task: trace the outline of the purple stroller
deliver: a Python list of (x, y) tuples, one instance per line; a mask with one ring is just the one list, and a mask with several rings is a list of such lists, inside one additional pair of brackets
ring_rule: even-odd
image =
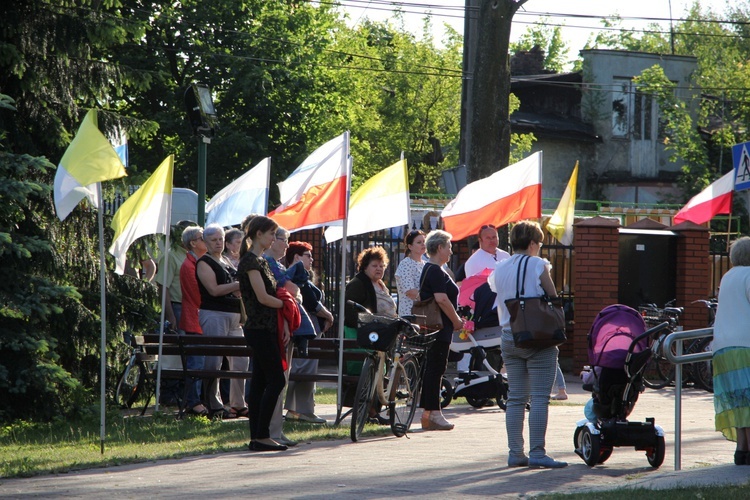
[(642, 317), (635, 309), (616, 303), (601, 310), (595, 319), (588, 335), (588, 353), (591, 372), (584, 377), (584, 389), (592, 391), (592, 399), (586, 409), (587, 418), (578, 422), (574, 435), (575, 451), (590, 467), (603, 463), (610, 457), (614, 447), (629, 446), (645, 451), (649, 464), (656, 469), (663, 463), (665, 452), (664, 430), (654, 423), (654, 418), (647, 418), (645, 422), (628, 422), (627, 417), (632, 412), (639, 395), (644, 390), (643, 372), (652, 355), (650, 347), (651, 339), (669, 325), (665, 322), (647, 331)]

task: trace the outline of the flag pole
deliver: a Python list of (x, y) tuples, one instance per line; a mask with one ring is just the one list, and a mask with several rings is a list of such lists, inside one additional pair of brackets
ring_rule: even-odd
[[(159, 338), (157, 370), (154, 413), (159, 411), (161, 377), (163, 340), (165, 320), (166, 296), (168, 287), (162, 286), (161, 310), (159, 328)], [(167, 228), (165, 234), (165, 259), (164, 257), (165, 266), (168, 266), (170, 249), (171, 217), (171, 194), (169, 200), (169, 205), (167, 215)], [(168, 268), (164, 268), (164, 283), (167, 283), (167, 276)]]
[(101, 187), (101, 183), (97, 181), (96, 186), (98, 201), (98, 224), (99, 240), (100, 262), (100, 312), (101, 325), (100, 340), (101, 344), (100, 375), (100, 453), (104, 455), (104, 447), (106, 431), (106, 404), (105, 400), (106, 392), (106, 297), (105, 293), (106, 281), (106, 268), (104, 242), (103, 217), (103, 200)]
[(344, 152), (345, 156), (344, 159), (348, 162), (347, 185), (347, 190), (345, 208), (345, 215), (342, 226), (341, 253), (341, 271), (339, 289), (339, 307), (338, 330), (339, 342), (338, 359), (337, 382), (337, 424), (341, 417), (341, 413), (343, 405), (342, 397), (343, 377), (344, 326), (345, 308), (345, 301), (347, 250), (347, 229), (349, 201), (351, 186), (352, 160), (349, 151), (349, 131), (346, 131), (344, 139), (346, 146)]

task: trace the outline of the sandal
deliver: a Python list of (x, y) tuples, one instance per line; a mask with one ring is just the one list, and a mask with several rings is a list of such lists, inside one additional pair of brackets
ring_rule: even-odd
[(199, 404), (195, 406), (186, 410), (186, 413), (190, 415), (203, 416), (208, 416), (209, 414), (209, 410), (205, 408), (206, 407), (201, 404)]
[(231, 412), (237, 417), (249, 417), (249, 409), (248, 407), (238, 408), (240, 409), (232, 407), (230, 411)]

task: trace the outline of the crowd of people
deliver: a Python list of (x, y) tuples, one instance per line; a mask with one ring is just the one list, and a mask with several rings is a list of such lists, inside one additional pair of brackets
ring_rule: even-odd
[[(253, 349), (252, 376), (248, 385), (243, 379), (219, 380), (190, 379), (185, 389), (166, 388), (173, 396), (184, 391), (186, 413), (191, 415), (226, 418), (249, 417), (252, 451), (279, 451), (298, 444), (283, 435), (283, 420), (325, 425), (326, 420), (315, 414), (315, 382), (290, 380), (290, 373), (316, 375), (319, 360), (305, 357), (307, 342), (329, 330), (335, 323), (313, 269), (313, 246), (305, 241), (290, 241), (290, 233), (268, 217), (250, 214), (238, 229), (211, 224), (203, 228), (189, 221), (180, 221), (172, 227), (172, 248), (157, 261), (138, 259), (143, 270), (137, 276), (154, 281), (166, 294), (165, 318), (183, 335), (242, 336)], [(356, 274), (346, 283), (345, 298), (360, 304), (376, 315), (410, 316), (414, 302), (433, 298), (440, 310), (443, 325), (427, 353), (421, 400), (421, 427), (425, 430), (452, 430), (455, 426), (444, 417), (440, 405), (441, 379), (446, 372), (452, 335), (468, 326), (458, 309), (459, 285), (467, 277), (482, 276), (497, 295), (495, 303), (501, 334), (502, 363), (509, 383), (506, 418), (509, 467), (559, 468), (568, 465), (547, 455), (545, 447), (549, 400), (567, 400), (565, 381), (558, 362), (558, 348), (530, 349), (515, 347), (510, 325), (510, 315), (504, 301), (514, 297), (520, 259), (528, 255), (525, 289), (536, 295), (557, 296), (548, 261), (539, 256), (545, 235), (537, 222), (519, 221), (510, 230), (511, 255), (499, 248), (498, 230), (490, 224), (479, 228), (471, 255), (454, 275), (448, 265), (452, 255), (452, 235), (442, 230), (411, 230), (404, 236), (403, 255), (394, 274), (397, 301), (384, 281), (390, 254), (380, 245), (367, 248), (356, 257)], [(750, 464), (750, 409), (746, 395), (750, 382), (750, 345), (743, 321), (750, 313), (750, 237), (735, 240), (729, 253), (733, 268), (722, 278), (714, 331), (713, 356), (716, 429), (736, 444), (734, 460), (737, 465)], [(186, 360), (188, 370), (249, 370), (251, 359), (245, 357), (189, 356)], [(356, 339), (357, 311), (349, 305), (345, 306), (344, 337)], [(388, 424), (377, 404), (370, 411), (370, 423)], [(469, 356), (457, 363), (458, 374), (468, 369)], [(357, 375), (358, 362), (348, 362), (347, 373)], [(528, 408), (528, 448), (522, 437)], [(166, 364), (179, 363), (180, 358), (163, 360)]]
[[(290, 373), (316, 374), (319, 360), (292, 355), (306, 352), (307, 341), (330, 329), (336, 323), (313, 271), (313, 246), (305, 241), (290, 241), (290, 233), (269, 217), (250, 214), (238, 229), (209, 224), (204, 228), (182, 221), (176, 225), (176, 243), (167, 259), (158, 262), (157, 282), (168, 289), (166, 317), (184, 335), (243, 336), (253, 349), (252, 376), (247, 387), (243, 378), (225, 381), (194, 379), (187, 381), (186, 412), (191, 415), (228, 418), (249, 417), (251, 451), (280, 451), (297, 444), (283, 434), (283, 420), (322, 424), (327, 421), (315, 414), (315, 382), (290, 381)], [(510, 386), (506, 423), (509, 446), (508, 466), (561, 467), (567, 465), (548, 456), (544, 448), (548, 404), (554, 381), (562, 378), (557, 361), (558, 348), (535, 350), (515, 348), (508, 324), (508, 313), (502, 300), (511, 293), (507, 283), (515, 274), (516, 255), (533, 255), (528, 287), (556, 296), (547, 261), (538, 257), (543, 235), (537, 222), (517, 222), (510, 235), (514, 256), (498, 248), (498, 232), (493, 225), (482, 226), (477, 232), (478, 247), (462, 267), (461, 278), (484, 274), (498, 295), (498, 318), (503, 329), (502, 350)], [(425, 430), (451, 430), (455, 427), (442, 413), (440, 402), (441, 379), (446, 372), (453, 333), (465, 328), (467, 318), (460, 317), (458, 306), (459, 287), (448, 265), (453, 254), (452, 235), (439, 229), (428, 232), (414, 229), (404, 237), (404, 254), (394, 274), (397, 301), (384, 280), (390, 256), (382, 246), (371, 246), (356, 256), (356, 272), (346, 285), (345, 296), (374, 313), (391, 317), (411, 315), (413, 302), (433, 298), (439, 308), (443, 324), (427, 353), (421, 400), (421, 427)], [(251, 359), (242, 357), (192, 356), (186, 359), (187, 369), (221, 370), (249, 370)], [(344, 313), (345, 337), (356, 338), (357, 311), (348, 305)], [(530, 447), (527, 454), (522, 437), (526, 405), (530, 400), (532, 409), (529, 415)], [(370, 410), (370, 421), (381, 425), (388, 422), (377, 405)], [(563, 381), (558, 397), (565, 394)], [(346, 371), (356, 374), (356, 365)]]

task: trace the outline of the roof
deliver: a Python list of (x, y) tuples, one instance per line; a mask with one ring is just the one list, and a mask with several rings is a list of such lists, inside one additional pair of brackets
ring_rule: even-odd
[(570, 139), (592, 142), (602, 142), (601, 137), (595, 133), (593, 125), (568, 117), (560, 117), (560, 116), (517, 111), (510, 116), (511, 126), (514, 133), (533, 133), (539, 137), (549, 138)]

